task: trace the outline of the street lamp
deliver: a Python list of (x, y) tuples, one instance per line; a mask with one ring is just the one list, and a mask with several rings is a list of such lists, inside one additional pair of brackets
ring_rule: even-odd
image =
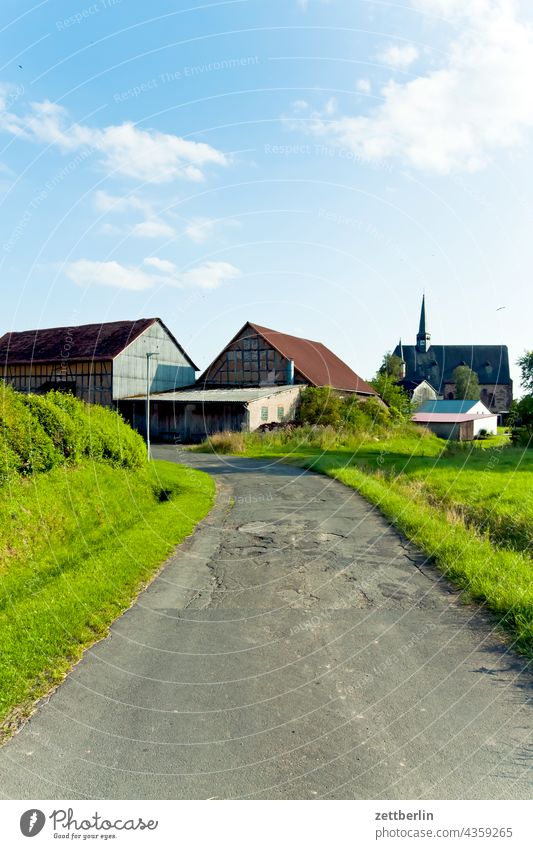
[(146, 430), (147, 452), (147, 457), (150, 462), (151, 457), (150, 434), (150, 361), (152, 357), (157, 357), (158, 352), (147, 352), (146, 355)]

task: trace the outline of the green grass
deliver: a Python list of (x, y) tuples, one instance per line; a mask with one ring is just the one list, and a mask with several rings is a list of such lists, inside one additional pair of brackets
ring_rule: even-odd
[[(239, 449), (238, 453), (256, 457), (278, 457), (328, 475), (355, 489), (376, 506), (410, 539), (464, 592), (464, 598), (484, 603), (511, 633), (516, 647), (522, 652), (533, 656), (533, 451), (511, 447), (504, 432), (491, 440), (480, 440), (473, 444), (449, 445), (424, 431), (409, 425), (399, 425), (388, 433), (342, 434), (336, 437), (334, 433), (298, 431), (291, 435), (282, 433), (239, 435), (240, 446), (222, 437), (222, 450)], [(220, 450), (215, 439), (211, 449)]]
[(0, 490), (0, 729), (5, 736), (30, 709), (33, 702), (61, 679), (87, 646), (106, 634), (111, 623), (129, 606), (143, 586), (152, 578), (174, 547), (193, 531), (196, 524), (207, 514), (214, 500), (214, 483), (207, 475), (160, 460), (136, 470), (86, 460), (74, 467), (64, 465), (47, 473), (13, 480)]

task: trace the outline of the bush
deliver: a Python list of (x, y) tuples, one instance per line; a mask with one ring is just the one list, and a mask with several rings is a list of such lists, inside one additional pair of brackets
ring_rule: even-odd
[(29, 409), (33, 417), (38, 420), (51, 439), (55, 447), (65, 459), (77, 459), (84, 455), (83, 446), (79, 437), (79, 432), (76, 427), (73, 419), (56, 401), (57, 392), (52, 392), (42, 396), (30, 394), (20, 397)]
[(61, 462), (61, 456), (54, 446), (53, 442), (40, 422), (32, 416), (31, 411), (25, 403), (21, 394), (17, 393), (9, 386), (0, 384), (0, 436), (5, 457), (4, 469), (14, 468), (19, 474), (29, 474), (48, 470)]
[(18, 394), (10, 386), (0, 383), (0, 485), (4, 484), (14, 476), (46, 471), (65, 462), (75, 462), (84, 458), (89, 458), (125, 468), (139, 468), (145, 463), (145, 447), (143, 439), (129, 427), (119, 414), (96, 405), (88, 405), (68, 394), (53, 391), (43, 396)]
[(517, 447), (533, 447), (533, 435), (530, 430), (530, 429), (524, 426), (512, 428), (510, 434), (511, 443)]
[(301, 391), (298, 413), (298, 420), (304, 424), (319, 424), (326, 427), (331, 426), (335, 427), (340, 426), (342, 420), (343, 402), (338, 394), (332, 387), (326, 386), (324, 387), (307, 387)]

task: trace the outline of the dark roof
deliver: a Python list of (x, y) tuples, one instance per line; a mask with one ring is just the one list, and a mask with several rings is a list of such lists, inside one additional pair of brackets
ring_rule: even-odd
[(422, 383), (426, 383), (435, 391), (434, 387), (424, 378), (414, 379), (403, 378), (403, 379), (396, 381), (397, 385), (403, 388), (407, 392), (416, 390)]
[[(336, 389), (356, 392), (376, 396), (376, 391), (328, 348), (321, 343), (279, 332), (253, 323), (247, 322), (226, 347), (230, 345), (240, 337), (248, 328), (261, 336), (286, 359), (294, 361), (295, 369), (305, 381), (314, 386), (331, 386)], [(211, 365), (199, 379), (199, 383), (203, 382), (210, 371)]]
[(7, 333), (0, 338), (0, 364), (21, 364), (35, 362), (61, 362), (65, 360), (106, 360), (113, 359), (146, 330), (156, 322), (161, 325), (194, 369), (198, 369), (160, 318), (145, 318), (134, 321), (121, 321), (91, 324), (73, 327), (60, 327)]
[(422, 337), (426, 335), (426, 314), (425, 299), (425, 295), (423, 295), (421, 310), (418, 335)]
[[(476, 373), (481, 384), (494, 384), (505, 385), (511, 382), (509, 366), (509, 358), (507, 346), (501, 345), (431, 345), (427, 352), (420, 352), (415, 345), (403, 345), (403, 359), (406, 365), (406, 378), (410, 380), (419, 380), (426, 379), (441, 395), (445, 383), (454, 383), (453, 372), (458, 365), (467, 365)], [(393, 353), (399, 357), (399, 345)]]

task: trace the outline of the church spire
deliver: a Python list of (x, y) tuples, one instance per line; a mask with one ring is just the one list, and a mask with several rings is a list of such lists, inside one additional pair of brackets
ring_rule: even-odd
[(423, 296), (421, 309), (419, 329), (417, 336), (417, 340), (416, 347), (419, 352), (425, 352), (429, 349), (431, 336), (427, 330), (426, 317), (425, 294)]

